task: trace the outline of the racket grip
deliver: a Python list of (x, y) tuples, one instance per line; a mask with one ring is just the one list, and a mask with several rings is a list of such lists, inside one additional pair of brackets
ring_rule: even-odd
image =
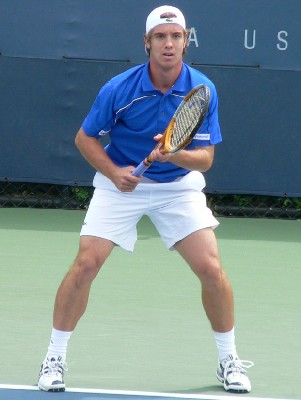
[(149, 168), (150, 164), (148, 165), (145, 164), (144, 159), (135, 169), (132, 173), (133, 176), (142, 176), (145, 171)]

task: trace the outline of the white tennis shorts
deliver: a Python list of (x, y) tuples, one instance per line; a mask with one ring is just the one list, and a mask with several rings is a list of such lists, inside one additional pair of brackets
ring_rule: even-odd
[(95, 190), (85, 217), (80, 236), (90, 235), (107, 239), (126, 250), (132, 252), (137, 238), (137, 224), (143, 215), (147, 215), (155, 226), (168, 249), (173, 250), (173, 245), (190, 234), (198, 230), (209, 227), (215, 228), (219, 224), (206, 204), (206, 197), (202, 191), (205, 186), (205, 180), (201, 173), (194, 171), (176, 181), (169, 183), (156, 183), (147, 179), (140, 183), (133, 192), (128, 193), (120, 192), (110, 180), (97, 172), (94, 182)]

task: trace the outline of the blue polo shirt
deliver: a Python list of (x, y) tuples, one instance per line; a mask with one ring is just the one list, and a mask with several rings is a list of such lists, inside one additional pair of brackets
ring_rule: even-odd
[[(177, 107), (188, 92), (194, 87), (200, 84), (205, 84), (210, 88), (211, 98), (208, 113), (198, 133), (188, 148), (218, 144), (222, 140), (218, 118), (218, 98), (214, 84), (203, 74), (184, 63), (180, 75), (172, 88), (167, 93), (163, 94), (154, 87), (149, 77), (149, 62), (132, 68), (114, 77), (103, 86), (96, 98), (89, 113), (83, 123), (82, 128), (88, 136), (99, 137), (109, 134), (110, 142), (104, 149), (116, 165), (123, 167), (131, 165), (136, 166), (151, 152), (156, 144), (153, 138), (156, 134), (164, 132)], [(144, 174), (147, 178), (160, 182), (169, 182), (174, 180), (178, 177), (185, 175), (190, 171), (169, 163), (154, 162)]]

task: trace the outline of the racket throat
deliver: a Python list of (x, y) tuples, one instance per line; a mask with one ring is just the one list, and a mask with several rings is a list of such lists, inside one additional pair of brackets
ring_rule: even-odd
[[(153, 159), (150, 155), (148, 157), (143, 160), (143, 164), (148, 167), (152, 164), (154, 160)], [(159, 149), (163, 154), (164, 144), (165, 143), (159, 142), (156, 147), (156, 149)], [(161, 149), (163, 150), (160, 150)]]
[(149, 156), (143, 160), (143, 164), (147, 167), (149, 167), (152, 163), (153, 161), (151, 157)]

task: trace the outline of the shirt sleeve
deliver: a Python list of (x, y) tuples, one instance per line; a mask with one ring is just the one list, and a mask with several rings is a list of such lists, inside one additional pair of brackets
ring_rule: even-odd
[(116, 117), (114, 110), (114, 93), (111, 82), (109, 80), (102, 88), (99, 92), (88, 114), (84, 120), (82, 126), (83, 129), (88, 136), (97, 137), (106, 135), (111, 129), (114, 126)]

